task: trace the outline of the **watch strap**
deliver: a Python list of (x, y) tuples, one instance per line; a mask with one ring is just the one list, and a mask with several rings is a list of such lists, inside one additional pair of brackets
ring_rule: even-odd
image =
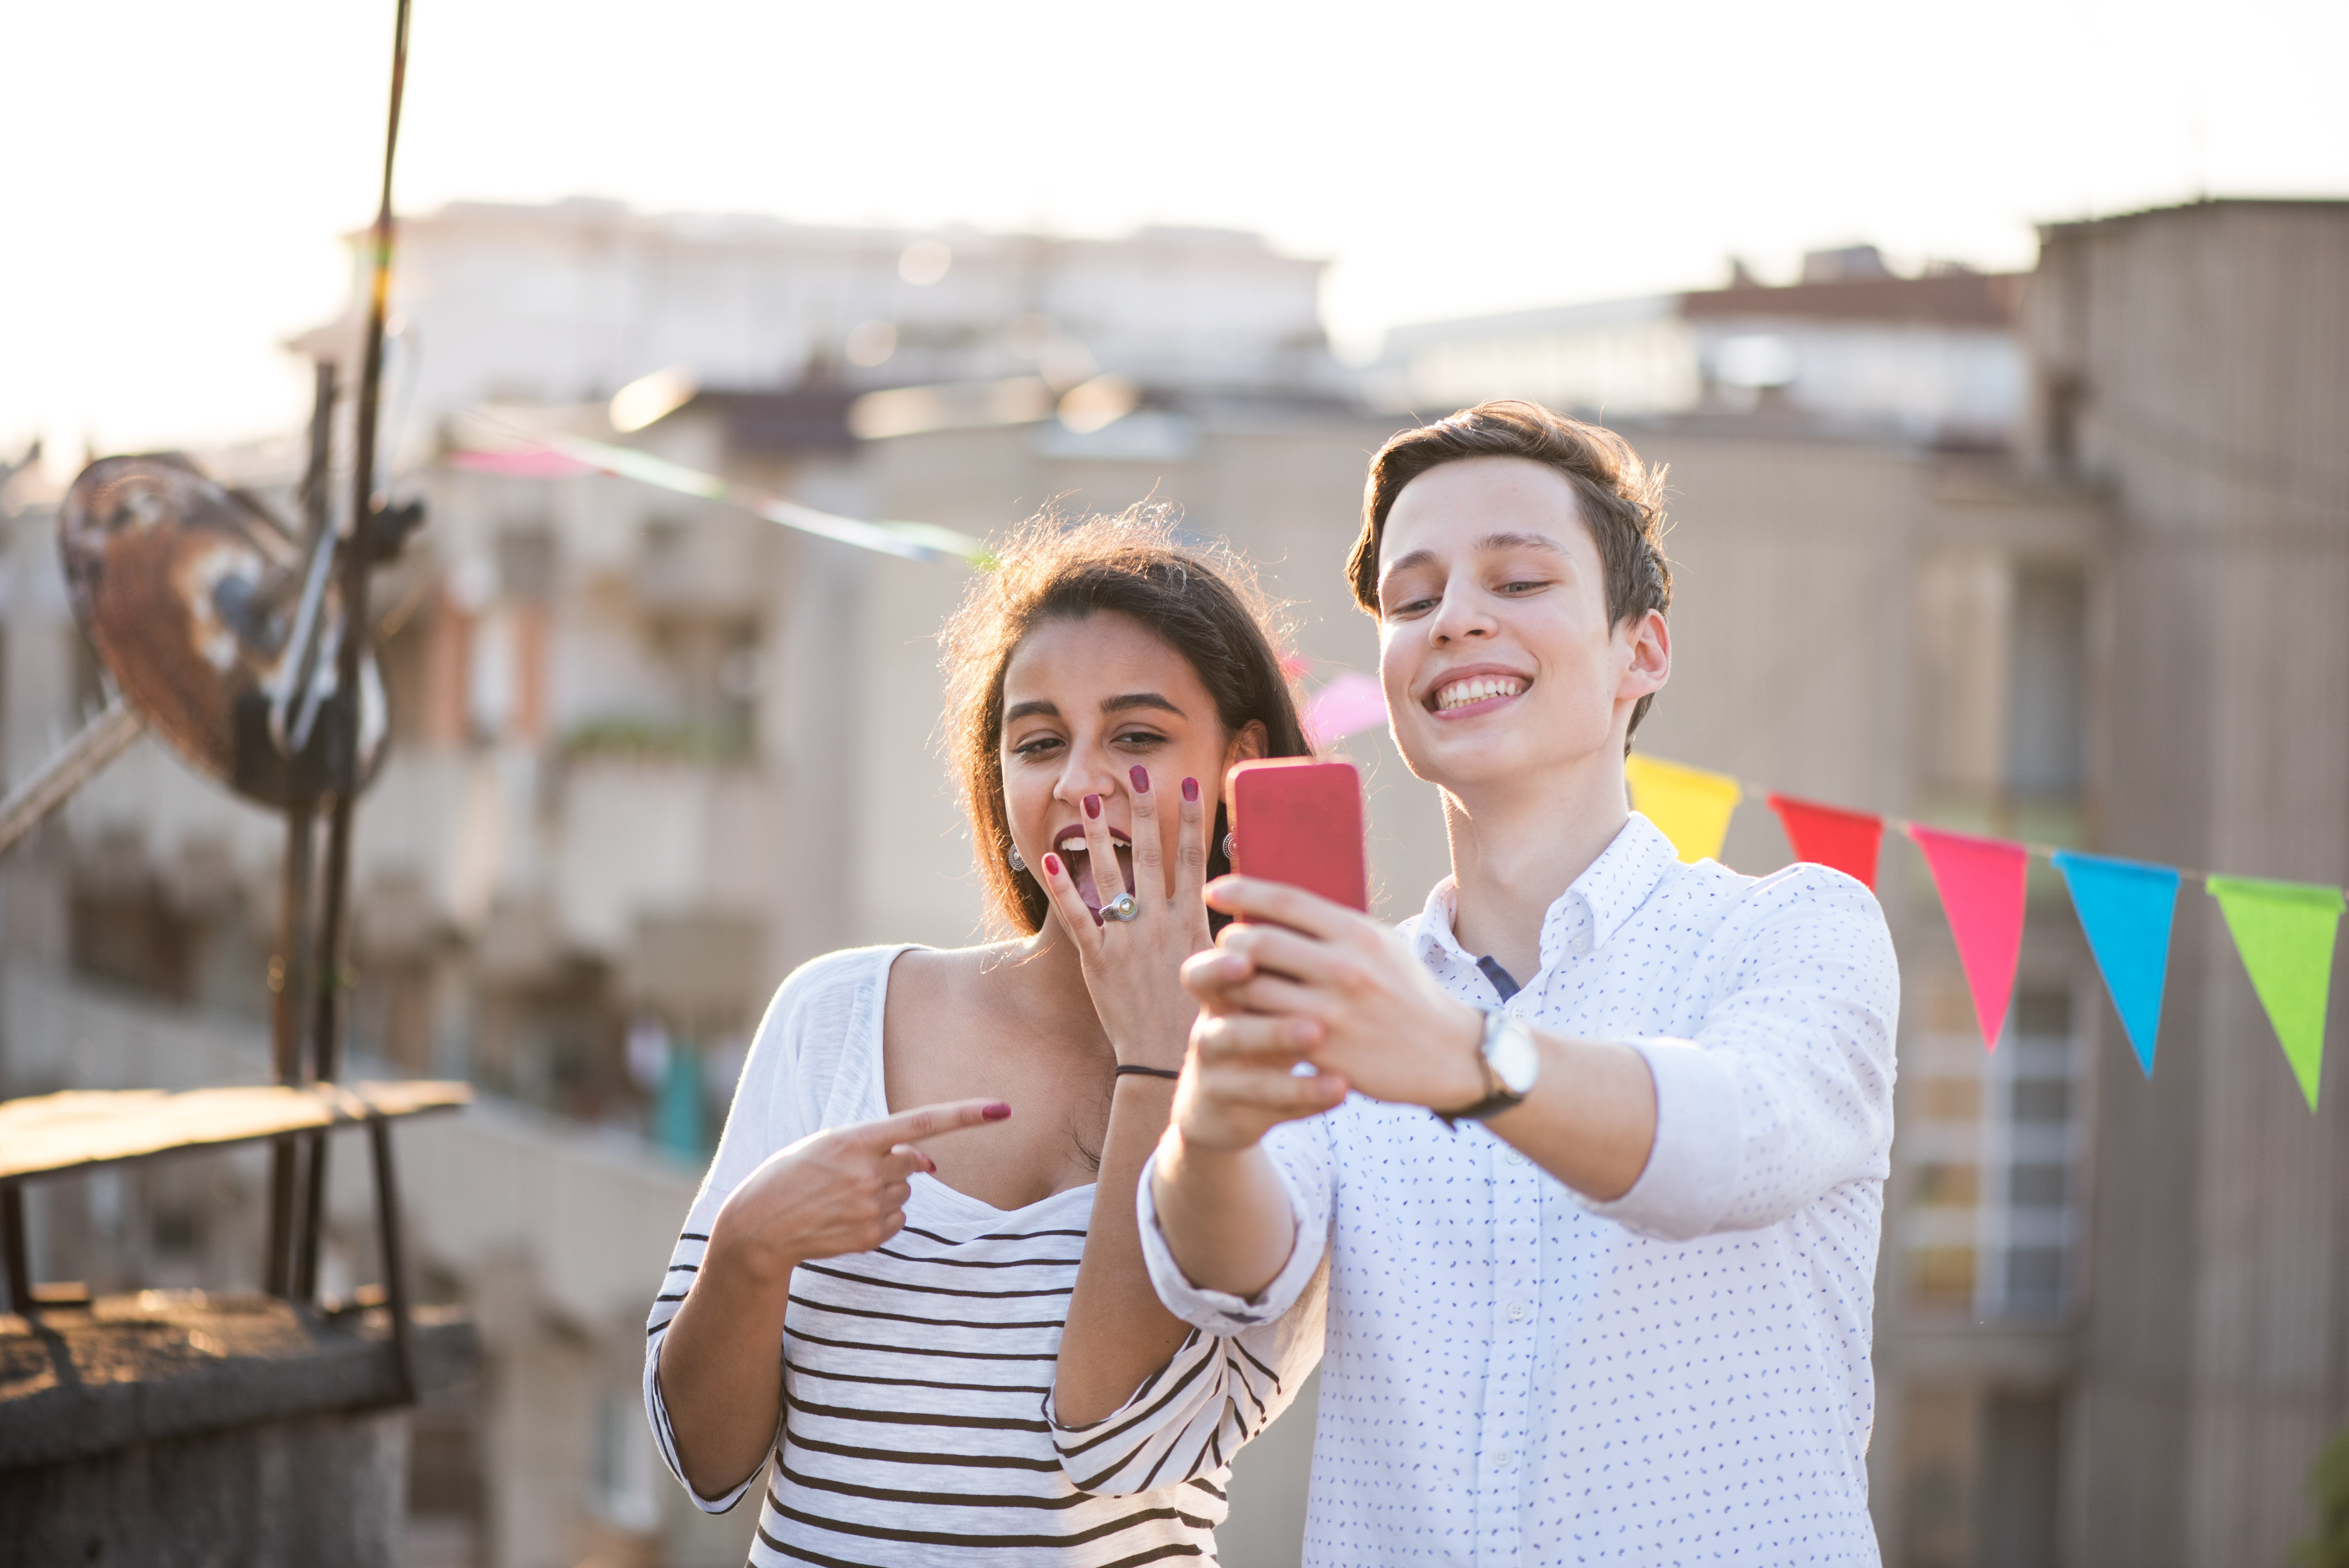
[(1495, 1024), (1503, 1015), (1488, 1010), (1479, 1010), (1484, 1022), (1478, 1046), (1478, 1064), (1485, 1080), (1486, 1095), (1466, 1107), (1448, 1111), (1430, 1108), (1431, 1111), (1449, 1128), (1456, 1129), (1464, 1121), (1481, 1122), (1524, 1101), (1526, 1095), (1509, 1088), (1492, 1065), (1487, 1051)]

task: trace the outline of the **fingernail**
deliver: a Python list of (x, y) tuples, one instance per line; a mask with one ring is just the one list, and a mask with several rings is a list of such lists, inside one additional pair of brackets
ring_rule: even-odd
[(1185, 778), (1182, 783), (1182, 798), (1186, 802), (1195, 802), (1199, 798), (1197, 780), (1194, 778)]
[(1011, 1114), (1011, 1108), (1008, 1103), (995, 1102), (985, 1107), (982, 1111), (982, 1116), (986, 1120), (998, 1121), (1008, 1119)]
[(1061, 861), (1057, 854), (1048, 852), (1043, 858), (1042, 863), (1047, 876), (1059, 877), (1062, 870)]
[(1140, 765), (1134, 765), (1130, 769), (1130, 779), (1135, 793), (1148, 793), (1150, 787), (1149, 776), (1145, 768)]
[(1083, 798), (1082, 804), (1086, 816), (1090, 819), (1098, 819), (1101, 814), (1102, 803), (1101, 797), (1097, 794), (1089, 794)]

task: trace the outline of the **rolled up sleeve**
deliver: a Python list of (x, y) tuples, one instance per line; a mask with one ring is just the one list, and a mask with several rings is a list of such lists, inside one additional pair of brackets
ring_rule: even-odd
[(1580, 1200), (1588, 1211), (1661, 1239), (1676, 1240), (1775, 1224), (1847, 1181), (1889, 1174), (1899, 993), (1898, 964), (1879, 907), (1865, 888), (1838, 873), (1806, 866), (1758, 900), (1759, 923), (1730, 937), (1740, 944), (1694, 1039), (1654, 1038), (1629, 1042), (1646, 1060), (1656, 1089), (1657, 1125), (1649, 1161), (1630, 1191), (1611, 1202)]
[(1212, 1335), (1233, 1335), (1278, 1320), (1303, 1298), (1326, 1256), (1331, 1215), (1334, 1157), (1324, 1116), (1280, 1125), (1268, 1133), (1264, 1141), (1288, 1202), (1296, 1237), (1289, 1258), (1270, 1284), (1252, 1300), (1195, 1285), (1177, 1264), (1161, 1229), (1153, 1193), (1156, 1155), (1143, 1167), (1136, 1195), (1139, 1231), (1147, 1271), (1162, 1304), (1178, 1318)]

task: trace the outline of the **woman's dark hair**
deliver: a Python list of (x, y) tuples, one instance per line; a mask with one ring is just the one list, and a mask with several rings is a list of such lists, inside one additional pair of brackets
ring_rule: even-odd
[[(1004, 799), (1000, 747), (1005, 668), (1022, 641), (1039, 625), (1112, 612), (1129, 616), (1189, 662), (1215, 703), (1226, 737), (1255, 722), (1265, 727), (1267, 757), (1310, 755), (1270, 613), (1247, 565), (1228, 549), (1177, 545), (1172, 507), (1147, 503), (1114, 517), (1098, 516), (1072, 524), (1046, 513), (1030, 520), (997, 551), (995, 569), (981, 574), (939, 634), (947, 693), (944, 738), (972, 826), (975, 857), (992, 915), (1025, 934), (1040, 929), (1049, 907), (1041, 886), (1007, 863), (1012, 841)], [(1220, 805), (1209, 832), (1207, 876), (1229, 871), (1222, 844), (1227, 823)]]

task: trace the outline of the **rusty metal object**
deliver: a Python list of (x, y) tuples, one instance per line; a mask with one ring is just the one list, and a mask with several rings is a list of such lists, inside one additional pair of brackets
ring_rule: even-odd
[[(347, 733), (353, 717), (336, 686), (347, 661), (317, 655), (341, 641), (341, 594), (326, 586), (313, 643), (306, 648), (294, 637), (304, 552), (269, 516), (174, 456), (100, 459), (87, 468), (72, 485), (59, 515), (60, 551), (77, 617), (128, 700), (160, 737), (190, 765), (267, 804), (279, 805), (365, 784), (381, 759), (388, 724), (380, 677), (371, 658), (359, 663), (355, 778)], [(270, 738), (269, 710), (289, 694), (295, 707), (316, 707), (320, 721), (291, 758)], [(310, 671), (303, 690), (292, 691), (300, 666)]]

